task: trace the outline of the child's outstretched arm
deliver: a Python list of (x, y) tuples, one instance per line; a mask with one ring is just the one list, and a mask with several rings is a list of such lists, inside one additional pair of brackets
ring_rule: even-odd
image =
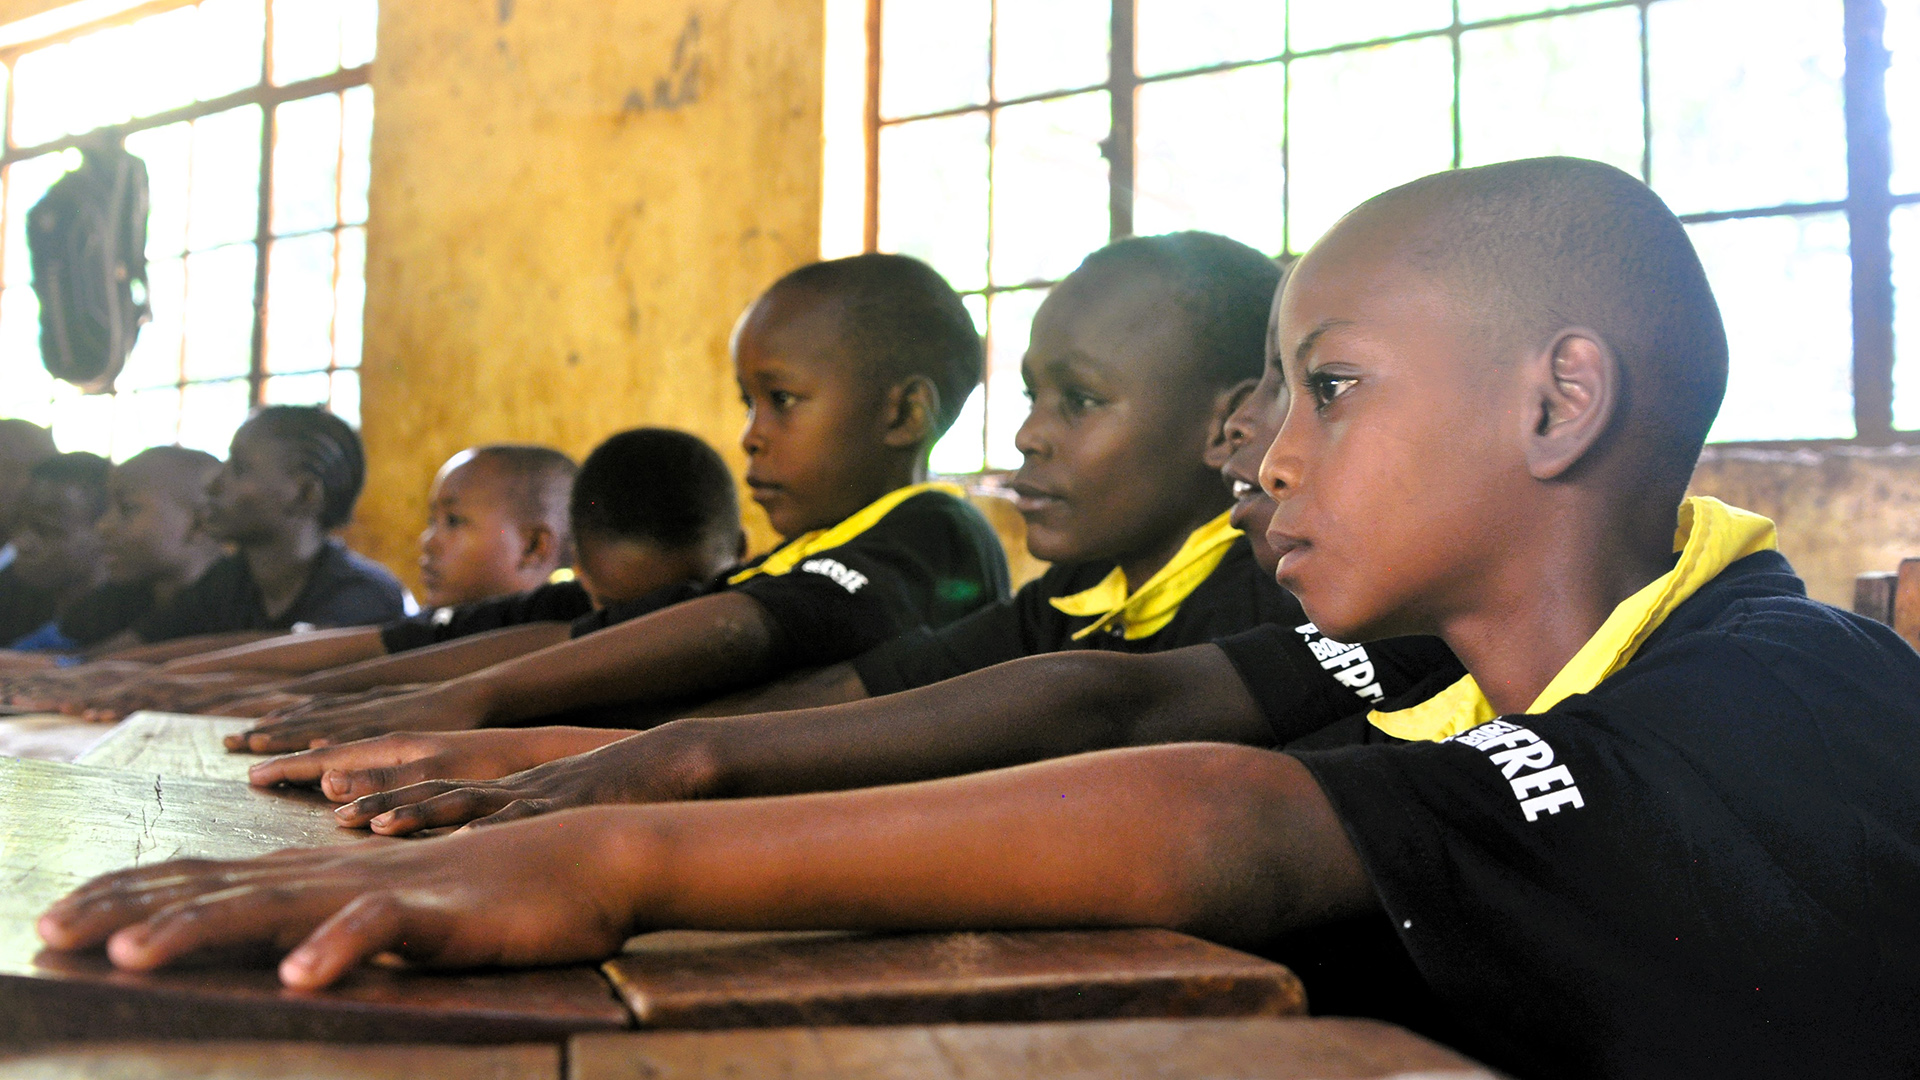
[[(586, 730), (560, 728), (391, 736), (300, 753), (253, 767), (253, 783), (317, 783), (335, 800), (357, 800), (338, 811), (343, 823), (396, 835), (488, 817), (488, 824), (595, 803), (787, 794), (866, 787), (933, 779), (1103, 749), (1191, 741), (1270, 745), (1276, 736), (1223, 651), (1211, 645), (1149, 655), (1075, 651), (1016, 660), (928, 687), (841, 706), (762, 716), (681, 720), (601, 747)], [(494, 765), (521, 763), (542, 745), (576, 754), (517, 772)]]
[(260, 753), (304, 749), (321, 739), (340, 742), (396, 731), (456, 730), (503, 725), (566, 710), (627, 702), (652, 703), (716, 693), (767, 679), (777, 632), (767, 611), (759, 602), (741, 593), (723, 593), (695, 599), (448, 681), (427, 690), (357, 706), (315, 710), (281, 720), (270, 720), (228, 742), (231, 747)]
[(661, 927), (732, 929), (918, 929), (1163, 926), (1242, 946), (1258, 945), (1283, 931), (1370, 909), (1376, 902), (1364, 870), (1330, 805), (1304, 766), (1283, 755), (1244, 748), (1192, 744), (1108, 752), (943, 781), (824, 795), (582, 810), (496, 829), (404, 844), (373, 844), (242, 861), (165, 863), (102, 877), (59, 902), (39, 920), (40, 935), (55, 948), (79, 949), (105, 942), (115, 965), (144, 971), (211, 947), (301, 940), (280, 966), (281, 980), (293, 987), (321, 987), (383, 951), (430, 965), (531, 964), (586, 960), (612, 954), (629, 934)]
[(303, 694), (350, 692), (397, 684), (447, 681), (569, 640), (568, 623), (545, 621), (504, 627), (390, 655), (385, 654), (384, 645), (379, 656), (312, 673), (286, 684), (287, 692)]
[(238, 671), (272, 672), (289, 675), (301, 675), (384, 656), (386, 651), (377, 626), (320, 629), (296, 634), (288, 634), (168, 661), (161, 669), (168, 673), (187, 674)]

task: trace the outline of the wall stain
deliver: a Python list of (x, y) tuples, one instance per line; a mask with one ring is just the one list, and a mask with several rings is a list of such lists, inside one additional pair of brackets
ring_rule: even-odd
[(701, 27), (699, 14), (695, 13), (689, 15), (676, 43), (668, 73), (654, 78), (650, 96), (640, 88), (630, 88), (622, 104), (622, 116), (643, 114), (650, 109), (674, 111), (700, 100), (706, 63), (705, 54), (701, 48)]

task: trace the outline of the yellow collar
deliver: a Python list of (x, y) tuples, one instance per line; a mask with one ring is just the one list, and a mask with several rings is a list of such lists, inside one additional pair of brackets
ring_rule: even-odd
[[(1753, 553), (1778, 547), (1773, 521), (1707, 497), (1689, 497), (1680, 506), (1674, 544), (1678, 557), (1674, 568), (1619, 604), (1599, 629), (1550, 682), (1526, 712), (1535, 714), (1552, 708), (1566, 698), (1588, 692), (1621, 667), (1678, 606), (1732, 563)], [(1494, 719), (1496, 714), (1470, 674), (1433, 697), (1408, 709), (1368, 714), (1373, 725), (1391, 736), (1412, 741), (1440, 741)]]
[(871, 528), (901, 503), (917, 495), (931, 491), (939, 491), (957, 498), (965, 498), (965, 490), (951, 482), (929, 482), (899, 488), (883, 496), (829, 528), (807, 532), (782, 546), (757, 565), (738, 572), (728, 578), (728, 585), (737, 584), (759, 575), (777, 576), (786, 574), (812, 555), (844, 544)]
[(1173, 558), (1138, 589), (1129, 594), (1124, 571), (1118, 566), (1097, 585), (1070, 596), (1051, 599), (1050, 605), (1068, 615), (1077, 617), (1098, 616), (1097, 621), (1071, 635), (1076, 642), (1120, 619), (1126, 640), (1136, 640), (1154, 635), (1172, 621), (1185, 599), (1217, 568), (1233, 541), (1243, 534), (1229, 523), (1230, 510), (1190, 533)]

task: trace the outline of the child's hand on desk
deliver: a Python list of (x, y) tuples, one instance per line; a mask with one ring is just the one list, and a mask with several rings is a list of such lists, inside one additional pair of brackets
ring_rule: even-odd
[(125, 970), (152, 970), (196, 951), (226, 946), (301, 943), (279, 964), (280, 979), (291, 988), (324, 987), (362, 963), (384, 953), (427, 966), (535, 965), (600, 959), (619, 950), (634, 919), (611, 870), (605, 831), (575, 814), (507, 830), (401, 844), (371, 843), (316, 850), (298, 849), (240, 861), (182, 860), (99, 877), (55, 904), (38, 920), (38, 934), (54, 949), (75, 950), (105, 944), (110, 961)]
[[(317, 785), (330, 800), (344, 802), (426, 780), (445, 778), (490, 780), (624, 738), (629, 732), (601, 729), (557, 727), (429, 733), (397, 733), (288, 755), (257, 764), (249, 770), (249, 781), (256, 786)], [(362, 826), (369, 815), (355, 815), (348, 823)]]
[(251, 729), (224, 739), (228, 750), (257, 753), (282, 753), (354, 741), (394, 732), (468, 730), (480, 727), (486, 712), (459, 681), (348, 703), (316, 702), (285, 715), (273, 715)]
[(238, 695), (254, 693), (282, 679), (265, 673), (228, 672), (193, 674), (176, 674), (151, 671), (90, 696), (84, 703), (83, 716), (97, 722), (114, 722), (135, 711), (148, 710), (187, 713), (215, 713), (219, 704)]
[(96, 661), (75, 667), (20, 674), (0, 679), (0, 702), (17, 709), (34, 711), (82, 713), (93, 699), (150, 672), (151, 665), (129, 661)]
[[(571, 756), (541, 759), (545, 762), (497, 780), (431, 780), (363, 796), (335, 810), (342, 825), (366, 827), (382, 835), (405, 835), (425, 829), (464, 824), (494, 825), (562, 810), (598, 804), (663, 802), (705, 798), (717, 794), (709, 757), (665, 728), (637, 734), (589, 729), (553, 728), (504, 733), (526, 736), (538, 732), (558, 732), (553, 745), (561, 748), (569, 737), (579, 744)], [(339, 779), (340, 786), (376, 784), (407, 771), (407, 765), (381, 774), (373, 771)], [(607, 745), (588, 750), (596, 736)]]

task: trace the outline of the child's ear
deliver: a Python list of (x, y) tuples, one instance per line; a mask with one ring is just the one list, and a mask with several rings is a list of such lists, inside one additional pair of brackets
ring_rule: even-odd
[(1533, 422), (1527, 437), (1526, 459), (1531, 476), (1545, 481), (1564, 475), (1589, 453), (1609, 427), (1621, 393), (1621, 370), (1615, 355), (1598, 334), (1582, 327), (1560, 331), (1548, 348), (1527, 362)]
[(560, 564), (560, 553), (558, 549), (558, 538), (552, 528), (544, 523), (534, 523), (523, 527), (523, 547), (519, 562), (520, 569), (540, 567), (557, 568)]
[(938, 388), (927, 377), (915, 375), (903, 380), (889, 390), (885, 413), (884, 444), (892, 448), (909, 449), (923, 446), (928, 442), (935, 427), (935, 419), (940, 405)]
[(323, 516), (325, 504), (325, 489), (323, 484), (317, 477), (301, 474), (296, 476), (296, 484), (294, 506), (301, 515), (318, 519)]
[(1235, 443), (1225, 427), (1227, 422), (1259, 384), (1258, 378), (1250, 378), (1240, 382), (1216, 395), (1208, 422), (1209, 439), (1202, 460), (1209, 470), (1217, 471), (1224, 468), (1235, 449)]

